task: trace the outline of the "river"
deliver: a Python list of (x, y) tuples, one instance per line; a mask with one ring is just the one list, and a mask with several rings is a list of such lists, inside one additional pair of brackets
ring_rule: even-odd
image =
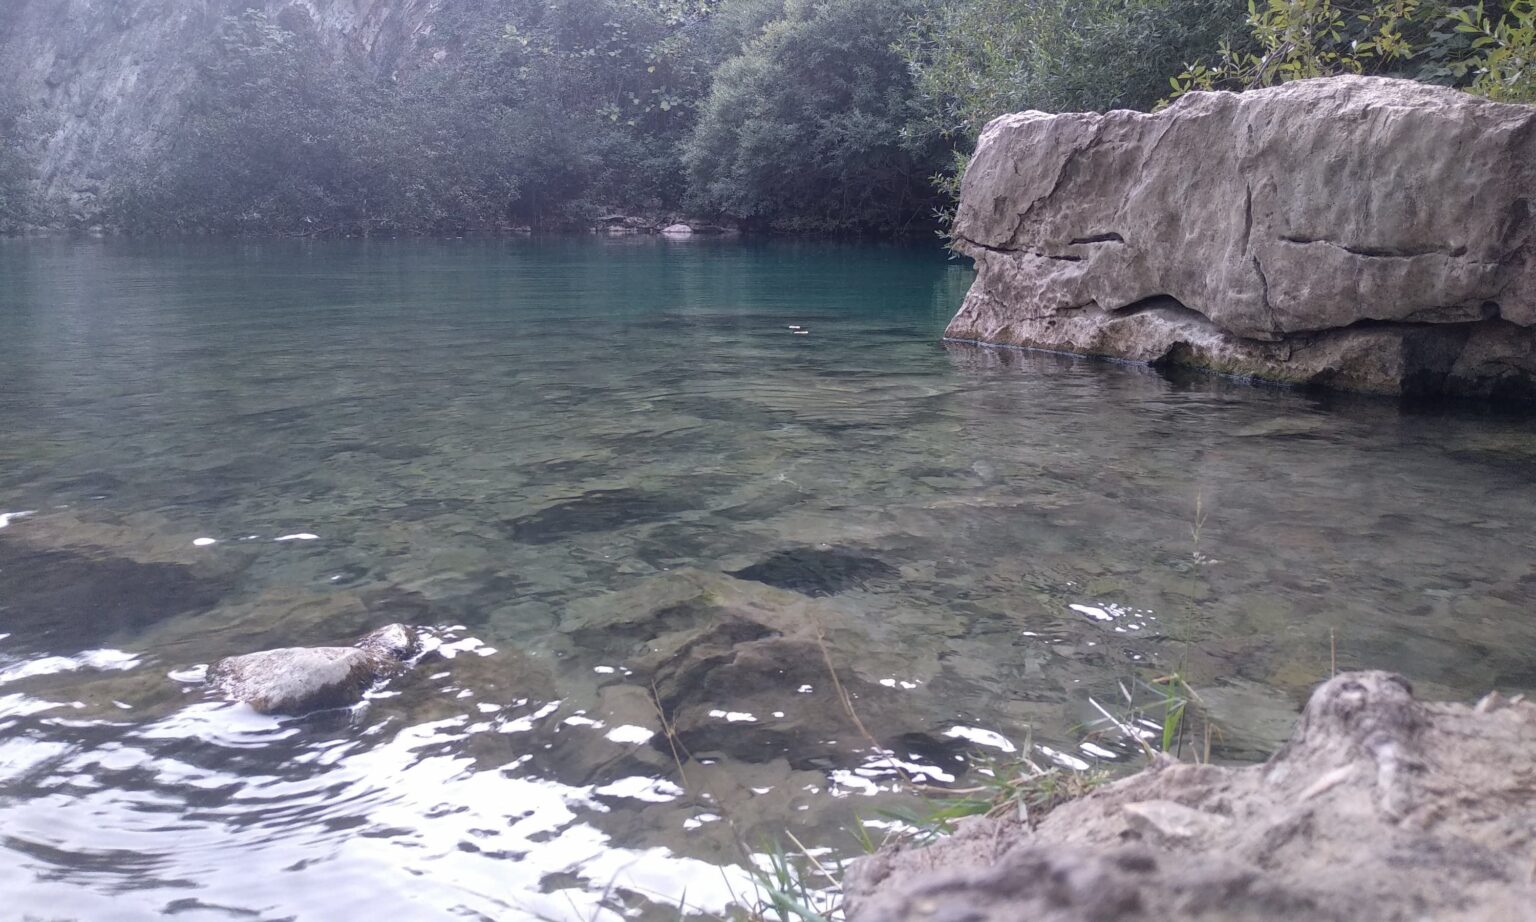
[[(1427, 699), (1535, 691), (1536, 425), (1516, 412), (1330, 396), (1079, 358), (943, 345), (940, 334), (972, 278), (933, 247), (644, 239), (248, 242), (0, 241), (0, 875), (9, 914), (76, 919), (617, 919), (720, 913), (754, 886), (743, 865), (791, 835), (827, 864), (856, 855), (855, 818), (877, 834), (914, 803), (901, 779), (964, 787), (1025, 747), (1040, 765), (1131, 767), (1143, 757), (1101, 708), (1158, 736), (1154, 678), (1177, 670), (1197, 693), (1202, 748), (1218, 761), (1258, 761), (1279, 745), (1311, 686), (1338, 668), (1400, 669)], [(210, 698), (197, 679), (217, 657), (277, 646), (341, 644), (391, 620), (423, 626), (432, 651), (354, 711), (275, 719)]]

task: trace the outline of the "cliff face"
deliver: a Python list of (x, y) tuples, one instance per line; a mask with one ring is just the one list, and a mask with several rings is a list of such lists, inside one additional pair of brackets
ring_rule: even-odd
[(1536, 108), (1493, 103), (1458, 91), (1381, 78), (1338, 77), (1245, 93), (1193, 93), (1161, 113), (1021, 114), (1001, 117), (987, 128), (964, 180), (956, 226), (957, 248), (976, 259), (979, 277), (949, 329), (950, 338), (1194, 366), (1279, 381), (1387, 394), (1434, 393), (1536, 397), (1536, 243), (1532, 230), (1536, 183)]
[(0, 0), (0, 85), (8, 86), (33, 110), (42, 126), (38, 164), (41, 192), (66, 224), (89, 227), (119, 164), (150, 154), (165, 132), (174, 132), (196, 79), (195, 55), (216, 32), (223, 17), (248, 9), (259, 9), (286, 25), (303, 16), (334, 53), (359, 56), (386, 73), (429, 44), (433, 17), (445, 0)]

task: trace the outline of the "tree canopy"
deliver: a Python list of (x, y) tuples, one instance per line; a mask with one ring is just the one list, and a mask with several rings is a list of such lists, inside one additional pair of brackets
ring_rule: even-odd
[[(1503, 100), (1536, 101), (1533, 0), (1458, 7), (1444, 0), (456, 0), (432, 12), (430, 36), (377, 58), (320, 29), (299, 4), (272, 15), (240, 2), (189, 56), (195, 77), (181, 102), (182, 117), (146, 157), (118, 165), (103, 222), (128, 231), (315, 234), (429, 233), (588, 226), (602, 214), (693, 215), (775, 232), (904, 234), (931, 232), (982, 125), (1004, 111), (1153, 109), (1172, 94), (1206, 88), (1243, 89), (1315, 74), (1374, 71), (1457, 85)], [(29, 110), (0, 87), (0, 229), (21, 226), (39, 213), (34, 178), (39, 135)]]
[(909, 65), (894, 46), (910, 20), (924, 11), (923, 0), (789, 0), (783, 14), (718, 71), (696, 127), (683, 150), (694, 206), (781, 230), (870, 230), (893, 234), (926, 225), (938, 201), (930, 179), (946, 160), (941, 140), (922, 128)]

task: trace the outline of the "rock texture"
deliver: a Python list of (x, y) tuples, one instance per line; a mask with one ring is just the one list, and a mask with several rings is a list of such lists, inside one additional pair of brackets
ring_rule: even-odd
[(1133, 920), (1482, 920), (1511, 922), (1536, 918), (1536, 705), (1491, 695), (1475, 707), (1418, 702), (1404, 678), (1384, 672), (1342, 674), (1317, 689), (1289, 743), (1266, 764), (1235, 769), (1162, 760), (1145, 771), (1058, 808), (1033, 827), (1017, 817), (978, 820), (929, 848), (888, 848), (854, 865), (845, 884), (852, 921), (1129, 922)]
[(405, 662), (420, 650), (420, 641), (411, 629), (395, 623), (372, 632), (352, 647), (305, 647), (283, 648), (221, 659), (208, 670), (209, 685), (225, 696), (246, 703), (261, 713), (295, 714), (356, 704), (372, 684), (403, 671)]
[[(929, 683), (939, 671), (936, 659), (898, 648), (887, 649), (872, 641), (854, 613), (829, 598), (814, 598), (752, 580), (681, 567), (620, 592), (574, 603), (562, 615), (561, 628), (583, 651), (609, 647), (622, 652), (627, 681), (653, 693), (678, 740), (689, 752), (756, 761), (796, 752), (801, 764), (831, 764), (869, 745), (860, 727), (852, 722), (841, 696), (856, 702), (860, 722), (879, 742), (907, 754), (943, 750), (955, 741), (940, 737), (948, 709), (938, 714), (918, 714), (890, 676)], [(837, 665), (838, 679), (834, 684), (828, 661)]]
[(1191, 93), (1160, 113), (1012, 114), (989, 124), (964, 179), (956, 226), (956, 249), (975, 259), (979, 277), (947, 332), (948, 338), (1194, 366), (1277, 381), (1386, 394), (1446, 393), (1536, 398), (1536, 272), (1532, 231), (1536, 194), (1536, 108), (1490, 102), (1461, 92), (1405, 81), (1351, 76), (1298, 82), (1248, 93)]
[(443, 0), (170, 0), (103, 3), (98, 0), (5, 0), (0, 3), (0, 77), (48, 126), (39, 169), (45, 198), (64, 204), (70, 224), (83, 227), (94, 221), (120, 164), (147, 154), (177, 127), (197, 74), (192, 54), (218, 27), (222, 17), (255, 7), (275, 17), (306, 17), (335, 52), (359, 56), (386, 72), (412, 56), (426, 55), (433, 17)]

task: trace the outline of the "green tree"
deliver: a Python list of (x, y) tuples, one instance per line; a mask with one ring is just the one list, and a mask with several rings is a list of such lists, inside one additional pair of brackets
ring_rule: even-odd
[(676, 206), (685, 190), (677, 153), (712, 73), (710, 23), (716, 0), (459, 0), (435, 13), (430, 45), (397, 61), (369, 62), (327, 44), (306, 15), (294, 7), (275, 18), (253, 10), (229, 18), (199, 59), (199, 81), (183, 123), (149, 161), (129, 165), (118, 209), (119, 221), (143, 230), (211, 230), (228, 233), (433, 232), (526, 225), (555, 227), (586, 222), (603, 209), (664, 210)]
[(121, 218), (139, 229), (306, 232), (367, 225), (378, 207), (369, 195), (378, 186), (365, 171), (372, 158), (360, 155), (373, 101), (357, 73), (323, 47), (308, 18), (296, 12), (280, 21), (257, 10), (228, 17), (198, 63), (198, 82), (182, 123), (148, 162), (131, 164), (118, 206)]
[(928, 179), (946, 159), (943, 145), (929, 134), (909, 130), (918, 119), (911, 75), (904, 59), (893, 48), (911, 18), (925, 10), (923, 0), (788, 0), (783, 13), (720, 68), (684, 153), (694, 207), (738, 218), (754, 226), (783, 231), (902, 233), (927, 227), (938, 199)]
[(949, 0), (916, 22), (901, 45), (917, 76), (917, 85), (937, 130), (947, 135), (973, 140), (987, 121), (1003, 113), (1033, 109), (1048, 112), (1151, 108), (1166, 94), (1169, 76), (1243, 26), (1244, 0)]

